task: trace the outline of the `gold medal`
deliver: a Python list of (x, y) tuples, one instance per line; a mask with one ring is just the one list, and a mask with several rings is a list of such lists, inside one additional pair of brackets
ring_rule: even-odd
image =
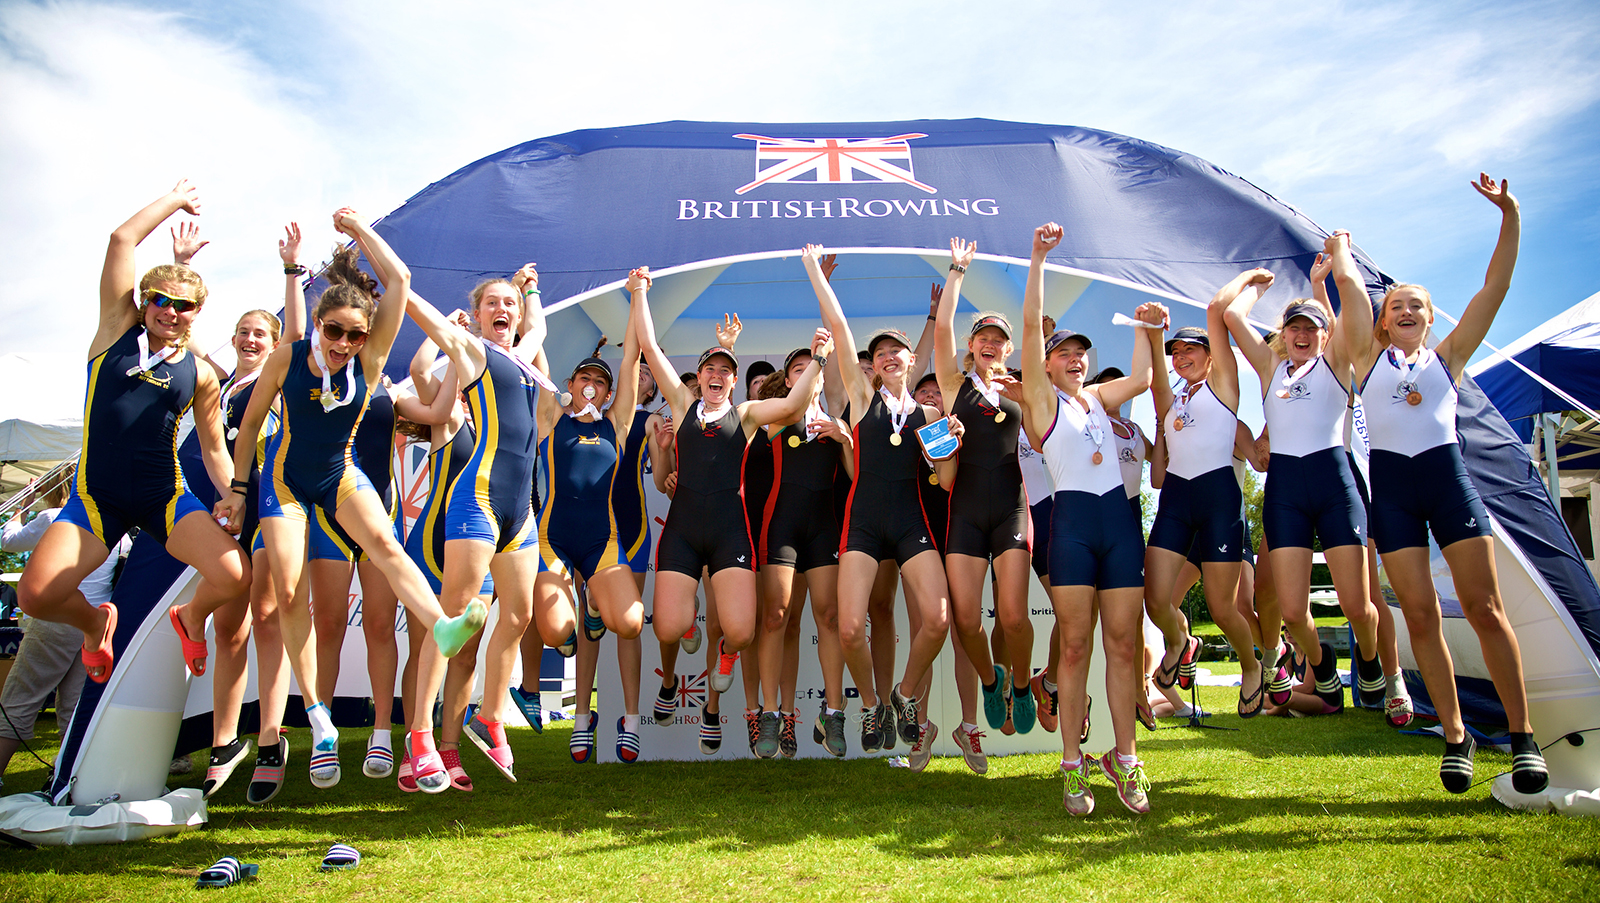
[(999, 410), (994, 417), (994, 422), (998, 424), (1004, 422), (1007, 416), (1003, 410)]
[(897, 433), (890, 434), (889, 440), (890, 444), (899, 447), (902, 443), (902, 437)]
[(1099, 465), (1103, 462), (1103, 457), (1101, 452), (1097, 450), (1093, 455), (1091, 459), (1094, 465)]
[(1413, 390), (1406, 395), (1406, 402), (1412, 406), (1416, 406), (1420, 404), (1422, 400), (1422, 396), (1420, 392)]
[(936, 473), (930, 473), (928, 476), (928, 481), (930, 485), (937, 486), (939, 485), (939, 481)]
[(1182, 419), (1177, 419), (1174, 423), (1174, 427), (1173, 427), (1175, 431), (1180, 431), (1184, 428), (1185, 424)]
[(797, 436), (790, 436), (788, 440), (788, 445), (792, 448), (798, 448), (801, 444), (801, 439)]

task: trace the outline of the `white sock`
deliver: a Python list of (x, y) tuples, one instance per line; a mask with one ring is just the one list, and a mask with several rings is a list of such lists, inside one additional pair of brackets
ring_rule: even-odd
[(374, 729), (368, 745), (369, 749), (375, 747), (392, 748), (391, 729)]
[(832, 716), (837, 715), (842, 713), (842, 710), (838, 709), (830, 708), (826, 708), (825, 711), (828, 716)]
[(962, 722), (961, 727), (964, 732), (970, 734), (977, 731), (978, 729), (977, 725), (972, 723)]
[(1072, 761), (1063, 759), (1060, 766), (1067, 771), (1074, 771), (1080, 768), (1083, 764), (1083, 760), (1081, 755)]
[(1396, 672), (1395, 674), (1386, 676), (1386, 690), (1389, 695), (1394, 696), (1407, 697), (1408, 695), (1402, 672)]
[(625, 714), (623, 720), (624, 731), (633, 733), (637, 733), (640, 725), (640, 714)]
[(1283, 653), (1283, 646), (1280, 644), (1269, 650), (1269, 656), (1262, 659), (1262, 662), (1265, 667), (1274, 667)]
[(1119, 752), (1115, 753), (1120, 770), (1125, 773), (1129, 771), (1139, 763), (1136, 755), (1125, 755)]
[(338, 738), (338, 733), (331, 720), (331, 714), (325, 703), (318, 703), (306, 709), (313, 733), (314, 747), (320, 751), (332, 751), (336, 746)]
[(1042, 685), (1045, 690), (1050, 693), (1053, 693), (1057, 691), (1057, 685), (1048, 677), (1044, 677), (1042, 680)]

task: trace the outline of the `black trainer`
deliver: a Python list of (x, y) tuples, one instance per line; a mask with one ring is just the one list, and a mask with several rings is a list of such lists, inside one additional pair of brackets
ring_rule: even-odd
[(920, 719), (918, 709), (918, 700), (905, 698), (898, 692), (898, 686), (891, 689), (891, 702), (900, 738), (909, 744), (914, 746), (920, 738)]
[(883, 740), (881, 748), (886, 751), (895, 749), (897, 738), (894, 728), (893, 713), (889, 705), (880, 702), (877, 708), (878, 723)]
[(821, 710), (813, 727), (813, 740), (824, 747), (829, 754), (835, 757), (844, 757), (846, 750), (844, 731), (846, 718), (843, 711), (830, 715), (827, 711), (827, 706), (825, 701), (819, 705)]
[(1311, 667), (1315, 680), (1315, 692), (1334, 712), (1343, 711), (1345, 699), (1343, 684), (1340, 679), (1337, 668), (1337, 660), (1330, 645), (1325, 642), (1320, 644), (1321, 656), (1321, 663)]
[(862, 719), (861, 747), (863, 752), (870, 752), (877, 751), (883, 748), (884, 725), (880, 724), (879, 717), (879, 707), (863, 707), (861, 711)]
[(1473, 776), (1473, 760), (1476, 748), (1475, 741), (1469, 733), (1461, 743), (1447, 743), (1439, 773), (1444, 788), (1451, 793), (1460, 794), (1471, 788)]
[(777, 757), (780, 752), (780, 735), (782, 731), (782, 718), (778, 712), (763, 712), (758, 717), (756, 735), (752, 750), (757, 757), (769, 759)]
[(1511, 732), (1510, 737), (1513, 756), (1512, 781), (1514, 789), (1523, 794), (1535, 794), (1544, 791), (1548, 785), (1548, 772), (1541, 752), (1531, 733)]

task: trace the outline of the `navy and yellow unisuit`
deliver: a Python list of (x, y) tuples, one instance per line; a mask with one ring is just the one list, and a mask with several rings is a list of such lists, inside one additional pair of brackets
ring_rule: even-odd
[(210, 512), (186, 487), (177, 456), (177, 426), (192, 405), (198, 376), (194, 355), (188, 352), (141, 372), (138, 338), (144, 327), (135, 325), (89, 364), (81, 452), (74, 492), (58, 518), (90, 532), (109, 549), (135, 525), (165, 543), (179, 520), (195, 511)]
[[(291, 359), (281, 390), (283, 413), (281, 428), (269, 441), (262, 482), (260, 518), (283, 517), (304, 521), (311, 520), (317, 507), (325, 511), (330, 522), (339, 505), (361, 488), (374, 488), (355, 462), (353, 452), (354, 434), (368, 405), (368, 390), (358, 356), (349, 365), (353, 372), (354, 398), (350, 403), (327, 412), (321, 404), (322, 378), (312, 372), (307, 360), (310, 355), (310, 340), (301, 340), (293, 343)], [(348, 384), (344, 373), (335, 374), (331, 381), (334, 396), (342, 400)]]
[(588, 423), (566, 415), (559, 417), (550, 435), (541, 440), (542, 503), (539, 514), (540, 570), (566, 575), (574, 572), (585, 581), (600, 571), (629, 563), (619, 543), (617, 523), (610, 505), (620, 457), (615, 425), (605, 417)]
[(536, 415), (539, 387), (529, 367), (485, 340), (486, 361), (484, 371), (464, 390), (471, 417), (477, 431), (476, 446), (471, 460), (452, 485), (445, 518), (445, 540), (470, 539), (494, 544), (496, 552), (514, 552), (537, 544), (532, 504), (534, 471), (537, 455)]
[(646, 573), (649, 567), (651, 552), (651, 533), (644, 493), (645, 453), (647, 424), (652, 412), (642, 406), (636, 406), (635, 416), (618, 465), (617, 476), (613, 483), (611, 506), (618, 533), (618, 541), (634, 573)]
[[(447, 499), (454, 481), (470, 462), (475, 448), (475, 436), (470, 424), (464, 423), (448, 442), (430, 452), (429, 461), (430, 488), (427, 499), (406, 540), (405, 547), (407, 554), (419, 568), (435, 594), (441, 593), (444, 570), (444, 522)], [(479, 595), (489, 596), (493, 591), (492, 576), (486, 574)]]
[[(353, 447), (354, 461), (378, 495), (391, 520), (392, 531), (397, 540), (403, 542), (402, 519), (393, 473), (395, 414), (394, 400), (388, 389), (380, 382), (373, 390), (368, 400), (368, 406), (355, 433)], [(308, 554), (309, 560), (368, 561), (366, 553), (331, 516), (319, 511), (310, 524)]]

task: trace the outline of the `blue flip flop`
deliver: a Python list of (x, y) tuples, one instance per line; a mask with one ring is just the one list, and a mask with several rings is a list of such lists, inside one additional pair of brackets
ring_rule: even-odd
[(329, 851), (322, 861), (320, 867), (322, 871), (347, 870), (356, 868), (359, 864), (361, 856), (357, 850), (347, 844), (337, 843), (330, 847)]
[(227, 856), (218, 860), (214, 865), (200, 873), (197, 880), (196, 888), (224, 888), (244, 880), (256, 878), (260, 867), (256, 864), (240, 863), (235, 857)]

